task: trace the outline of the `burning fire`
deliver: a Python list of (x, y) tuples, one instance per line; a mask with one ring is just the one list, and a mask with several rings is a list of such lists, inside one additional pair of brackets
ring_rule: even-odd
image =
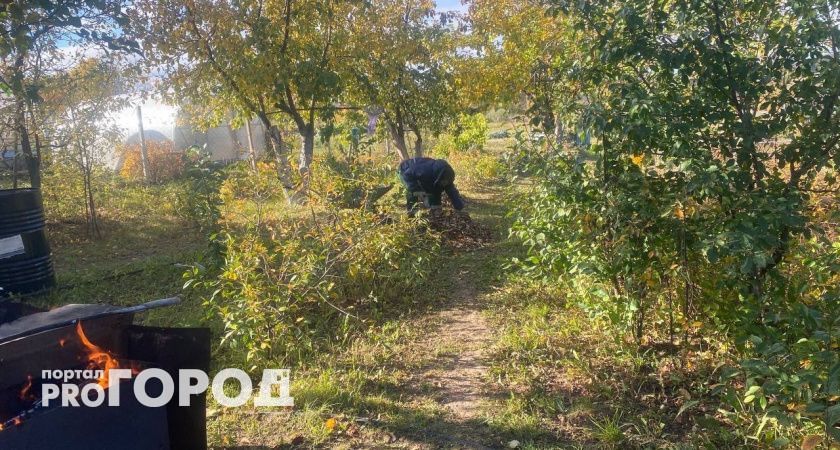
[[(112, 356), (109, 352), (92, 343), (85, 334), (81, 322), (77, 322), (76, 329), (76, 333), (84, 347), (88, 363), (88, 369), (102, 371), (102, 376), (97, 380), (97, 384), (104, 388), (110, 387), (109, 370), (120, 368), (119, 361)], [(18, 398), (22, 401), (27, 402), (35, 402), (31, 409), (23, 412), (17, 416), (4, 421), (0, 421), (0, 431), (22, 424), (24, 420), (35, 408), (39, 407), (40, 403), (32, 391), (33, 383), (33, 377), (29, 374), (26, 381), (18, 394)], [(131, 367), (132, 373), (136, 374), (140, 368), (132, 361)], [(63, 348), (66, 343), (66, 339), (59, 339), (59, 345)]]
[(119, 362), (106, 351), (97, 346), (90, 341), (85, 334), (80, 321), (76, 327), (76, 332), (88, 353), (87, 356), (90, 368), (104, 371), (103, 374), (98, 380), (98, 384), (104, 388), (110, 387), (109, 374), (109, 370), (119, 368)]
[(30, 392), (32, 385), (33, 381), (31, 375), (29, 375), (26, 382), (21, 390), (19, 394), (19, 399), (23, 401), (34, 401), (36, 397)]

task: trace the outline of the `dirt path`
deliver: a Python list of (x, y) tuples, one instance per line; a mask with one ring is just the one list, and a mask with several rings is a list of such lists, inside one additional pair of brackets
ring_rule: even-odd
[(469, 273), (462, 273), (459, 290), (453, 294), (451, 307), (436, 314), (440, 327), (431, 342), (424, 344), (442, 348), (454, 348), (455, 353), (443, 355), (436, 360), (436, 364), (430, 367), (424, 372), (423, 376), (438, 386), (437, 399), (451, 414), (453, 419), (461, 423), (480, 419), (480, 405), (486, 394), (487, 365), (485, 351), (492, 342), (492, 335), (475, 298), (475, 289), (465, 279), (469, 277)]
[[(457, 251), (450, 257), (448, 275), (449, 288), (438, 310), (423, 320), (430, 325), (426, 334), (410, 345), (410, 351), (421, 356), (423, 362), (413, 376), (411, 381), (422, 388), (412, 394), (416, 403), (431, 402), (440, 413), (436, 419), (419, 427), (412, 436), (403, 436), (402, 448), (431, 449), (448, 448), (469, 449), (503, 448), (504, 444), (485, 422), (487, 402), (496, 394), (496, 388), (489, 375), (489, 358), (495, 336), (484, 315), (489, 287), (487, 280), (488, 267), (493, 267), (491, 260), (494, 242), (481, 248)], [(497, 200), (494, 193), (487, 192), (486, 197), (475, 200), (484, 202), (484, 211)], [(477, 219), (489, 234), (495, 234), (486, 220)], [(499, 217), (495, 211), (490, 214)]]
[(455, 288), (440, 311), (427, 318), (429, 322), (436, 324), (427, 335), (412, 345), (412, 351), (424, 356), (425, 363), (413, 378), (417, 384), (424, 387), (416, 395), (417, 401), (432, 400), (441, 412), (439, 418), (417, 429), (413, 436), (403, 436), (400, 447), (416, 449), (479, 449), (500, 448), (500, 443), (484, 422), (483, 410), (486, 400), (493, 394), (488, 374), (487, 353), (493, 341), (493, 335), (482, 313), (481, 294), (471, 280), (470, 267), (462, 267), (457, 274), (452, 275), (457, 277)]
[(377, 418), (382, 411), (382, 419), (371, 424), (373, 433), (338, 448), (402, 449), (421, 450), (444, 449), (494, 449), (506, 447), (506, 443), (487, 423), (489, 401), (495, 398), (498, 388), (491, 378), (489, 372), (492, 347), (497, 337), (485, 317), (492, 280), (501, 265), (498, 246), (503, 233), (498, 219), (504, 216), (498, 205), (498, 191), (484, 191), (473, 196), (474, 226), (486, 232), (481, 245), (455, 246), (447, 250), (446, 260), (442, 261), (438, 279), (429, 297), (436, 298), (430, 312), (416, 317), (409, 322), (408, 328), (419, 332), (402, 346), (397, 357), (388, 360), (385, 370), (404, 374), (397, 385), (382, 391), (382, 395), (393, 400), (391, 409), (377, 407), (369, 414)]

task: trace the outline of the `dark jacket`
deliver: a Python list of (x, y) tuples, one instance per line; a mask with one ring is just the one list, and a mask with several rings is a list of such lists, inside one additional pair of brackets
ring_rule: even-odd
[(399, 167), (400, 178), (407, 188), (407, 207), (411, 212), (417, 200), (413, 195), (414, 192), (425, 192), (429, 197), (432, 206), (439, 206), (442, 192), (446, 192), (456, 210), (464, 209), (464, 201), (454, 184), (455, 174), (454, 170), (445, 160), (422, 157), (404, 160)]

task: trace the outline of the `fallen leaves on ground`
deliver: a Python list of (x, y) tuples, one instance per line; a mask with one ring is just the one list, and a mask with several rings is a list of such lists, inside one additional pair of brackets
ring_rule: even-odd
[(492, 240), (492, 231), (488, 228), (472, 220), (468, 213), (444, 209), (429, 217), (429, 221), (431, 228), (439, 232), (443, 235), (446, 244), (458, 249), (473, 249), (481, 247)]

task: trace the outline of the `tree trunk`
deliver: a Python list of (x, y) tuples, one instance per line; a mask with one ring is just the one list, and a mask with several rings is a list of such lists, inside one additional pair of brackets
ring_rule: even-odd
[(315, 137), (314, 126), (311, 124), (301, 131), (301, 135), (303, 142), (299, 157), (299, 170), (302, 182), (299, 190), (299, 194), (304, 197), (308, 194), (310, 177), (310, 167), (313, 159), (314, 151), (314, 139)]
[(555, 145), (559, 147), (563, 142), (564, 139), (563, 126), (561, 122), (557, 117), (557, 115), (555, 115), (554, 129), (554, 133)]
[(293, 187), (290, 167), (283, 144), (279, 129), (271, 123), (267, 115), (263, 113), (258, 116), (265, 130), (267, 144), (269, 144), (266, 150), (272, 154), (276, 162), (277, 175), (283, 186), (283, 193), (286, 200), (291, 202), (290, 191)]
[(314, 151), (314, 144), (315, 134), (313, 125), (309, 125), (304, 129), (300, 131), (303, 144), (299, 157), (299, 170), (302, 175), (308, 173), (313, 159)]
[(101, 236), (93, 194), (92, 179), (92, 168), (88, 167), (84, 167), (84, 186), (86, 193), (86, 201), (88, 220), (88, 230), (91, 238), (100, 238)]
[(422, 138), (421, 134), (417, 131), (414, 132), (414, 133), (416, 137), (415, 144), (414, 142), (415, 149), (414, 154), (415, 152), (415, 157), (419, 157), (418, 158), (423, 156), (422, 139)]
[(253, 142), (250, 119), (245, 121), (246, 128), (247, 138), (249, 154), (249, 159), (252, 171), (256, 171), (256, 154)]
[(401, 161), (404, 160), (409, 159), (408, 147), (406, 143), (405, 136), (404, 132), (401, 132), (397, 127), (389, 125), (389, 130), (394, 141), (395, 146), (397, 150), (398, 155)]
[(37, 189), (41, 188), (40, 158), (33, 153), (25, 118), (25, 113), (23, 105), (19, 104), (16, 118), (18, 134), (20, 138), (21, 150), (25, 157), (30, 180), (31, 187)]

